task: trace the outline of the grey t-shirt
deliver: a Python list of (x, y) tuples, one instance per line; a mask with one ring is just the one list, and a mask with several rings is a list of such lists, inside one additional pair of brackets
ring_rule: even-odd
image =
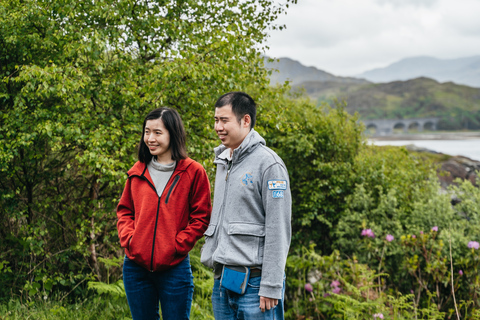
[(165, 187), (173, 173), (176, 165), (176, 160), (170, 164), (164, 165), (157, 162), (155, 158), (153, 158), (147, 166), (147, 168), (153, 181), (156, 190), (159, 197), (161, 196)]

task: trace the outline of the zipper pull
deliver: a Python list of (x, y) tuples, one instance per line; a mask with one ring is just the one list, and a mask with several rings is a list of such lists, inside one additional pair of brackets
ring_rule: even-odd
[(230, 171), (233, 163), (232, 161), (228, 161), (228, 165), (227, 172), (226, 176), (225, 181), (227, 181), (229, 174)]

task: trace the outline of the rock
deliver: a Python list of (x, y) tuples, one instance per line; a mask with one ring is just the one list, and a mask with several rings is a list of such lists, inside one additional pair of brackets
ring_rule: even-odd
[[(438, 177), (443, 189), (447, 189), (448, 186), (455, 183), (455, 179), (459, 178), (463, 180), (468, 180), (475, 186), (479, 187), (480, 182), (478, 174), (480, 170), (480, 161), (475, 160), (462, 156), (452, 156), (445, 161), (439, 162)], [(410, 151), (418, 152), (422, 152), (442, 155), (442, 153), (436, 152), (422, 147), (418, 147), (412, 144), (413, 145), (406, 145), (405, 148)]]
[[(463, 180), (469, 180), (473, 185), (478, 186), (478, 177), (477, 173), (480, 169), (480, 161), (476, 161), (462, 156), (455, 156), (442, 163), (439, 170), (439, 177), (442, 187), (446, 188), (449, 185), (453, 184), (455, 179), (459, 178)], [(442, 174), (442, 171), (449, 174)]]

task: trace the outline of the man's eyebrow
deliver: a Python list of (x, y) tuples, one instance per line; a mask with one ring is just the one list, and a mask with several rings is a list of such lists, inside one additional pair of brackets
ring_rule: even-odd
[(223, 117), (219, 117), (215, 116), (214, 118), (216, 119), (227, 120), (230, 118), (225, 116)]

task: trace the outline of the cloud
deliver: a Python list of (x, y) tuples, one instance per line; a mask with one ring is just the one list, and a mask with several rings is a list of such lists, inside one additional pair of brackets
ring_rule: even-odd
[(438, 3), (438, 0), (376, 0), (376, 4), (377, 3), (381, 5), (388, 5), (390, 4), (396, 7), (409, 6), (420, 7), (422, 6), (427, 7), (431, 7)]
[(446, 59), (465, 57), (480, 54), (480, 20), (477, 15), (480, 10), (480, 1), (475, 0), (307, 0), (302, 0), (296, 5), (291, 6), (286, 15), (281, 17), (279, 23), (286, 24), (287, 30), (271, 33), (268, 43), (271, 49), (266, 53), (270, 56), (291, 58), (301, 62), (338, 75), (354, 75), (373, 68), (382, 67), (407, 57), (426, 55)]

